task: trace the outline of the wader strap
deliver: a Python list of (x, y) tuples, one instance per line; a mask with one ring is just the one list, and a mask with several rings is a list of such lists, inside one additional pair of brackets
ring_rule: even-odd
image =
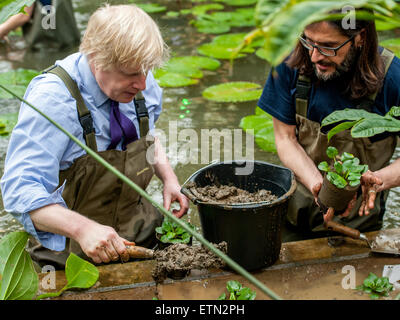
[(93, 120), (89, 111), (86, 106), (78, 88), (75, 81), (69, 75), (62, 67), (54, 65), (50, 67), (43, 71), (43, 73), (51, 73), (57, 75), (64, 83), (72, 96), (76, 101), (79, 121), (83, 129), (83, 137), (88, 147), (97, 152), (97, 145), (95, 137), (95, 131), (93, 125)]
[(149, 130), (149, 116), (147, 108), (145, 104), (145, 99), (141, 91), (139, 91), (136, 95), (134, 101), (135, 106), (136, 110), (136, 114), (138, 119), (140, 132), (140, 137), (143, 137), (147, 135)]
[(296, 113), (304, 117), (307, 117), (308, 101), (310, 91), (311, 87), (311, 82), (309, 78), (303, 75), (299, 75), (299, 76), (296, 83)]
[[(311, 80), (307, 77), (303, 75), (299, 75), (296, 84), (296, 113), (306, 118), (307, 118), (308, 100), (311, 87)], [(372, 107), (376, 98), (378, 91), (368, 97), (363, 99), (357, 106), (358, 109), (364, 109), (368, 111), (372, 111)], [(380, 55), (382, 59), (385, 66), (385, 71), (384, 76), (386, 76), (388, 70), (393, 59), (395, 55), (390, 51), (384, 48)]]

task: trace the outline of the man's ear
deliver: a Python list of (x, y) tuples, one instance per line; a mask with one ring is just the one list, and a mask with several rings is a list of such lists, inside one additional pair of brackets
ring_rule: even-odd
[(358, 49), (359, 48), (365, 45), (365, 42), (366, 32), (364, 27), (355, 38), (355, 45)]

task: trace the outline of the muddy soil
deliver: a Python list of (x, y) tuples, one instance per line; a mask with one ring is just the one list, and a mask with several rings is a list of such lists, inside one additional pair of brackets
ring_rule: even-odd
[(188, 183), (187, 187), (195, 197), (204, 202), (223, 204), (253, 203), (263, 202), (264, 201), (272, 202), (278, 198), (277, 196), (272, 194), (271, 191), (263, 189), (256, 191), (258, 192), (251, 193), (245, 190), (238, 188), (234, 186), (226, 185), (220, 185), (216, 184), (203, 187), (197, 187), (195, 183)]
[[(224, 261), (208, 249), (202, 246), (191, 246), (184, 244), (178, 243), (170, 246), (162, 250), (156, 250), (154, 254), (154, 258), (156, 261), (156, 265), (152, 272), (152, 276), (157, 283), (162, 282), (170, 273), (178, 271), (188, 271), (192, 269), (198, 269), (221, 268), (226, 265)], [(215, 247), (225, 253), (227, 252), (227, 242), (222, 242), (218, 244), (214, 244)]]

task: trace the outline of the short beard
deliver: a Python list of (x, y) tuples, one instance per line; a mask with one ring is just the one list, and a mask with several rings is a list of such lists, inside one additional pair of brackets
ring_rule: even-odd
[(340, 77), (344, 75), (350, 71), (353, 67), (356, 60), (356, 58), (358, 54), (358, 50), (353, 46), (351, 46), (343, 62), (339, 65), (335, 63), (330, 63), (335, 66), (335, 71), (332, 73), (327, 73), (319, 72), (316, 67), (314, 63), (313, 64), (314, 71), (318, 79), (322, 81), (327, 81), (335, 79)]

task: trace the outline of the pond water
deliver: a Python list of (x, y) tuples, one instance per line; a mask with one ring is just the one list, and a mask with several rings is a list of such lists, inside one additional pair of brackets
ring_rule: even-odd
[[(259, 58), (253, 53), (244, 58), (234, 61), (233, 67), (227, 60), (221, 60), (221, 67), (214, 71), (205, 72), (203, 77), (197, 85), (180, 88), (164, 88), (163, 111), (156, 125), (166, 136), (165, 145), (171, 164), (182, 184), (190, 175), (213, 160), (230, 160), (228, 152), (224, 152), (224, 144), (221, 138), (221, 151), (219, 156), (211, 153), (211, 144), (205, 152), (199, 140), (198, 148), (192, 148), (195, 152), (194, 156), (189, 158), (189, 154), (185, 152), (186, 141), (178, 138), (172, 129), (193, 129), (199, 138), (203, 130), (215, 130), (229, 129), (233, 137), (234, 130), (239, 128), (240, 119), (255, 112), (256, 101), (245, 103), (217, 103), (206, 100), (202, 97), (202, 91), (209, 86), (228, 81), (249, 81), (264, 85), (270, 68), (267, 62)], [(214, 36), (200, 33), (190, 25), (188, 17), (169, 18), (164, 13), (150, 14), (159, 24), (165, 39), (171, 50), (172, 54), (177, 56), (190, 55), (198, 55), (196, 48), (202, 44), (211, 41)], [(25, 51), (23, 43), (16, 37), (11, 48), (0, 45), (0, 72), (21, 68), (41, 70), (53, 64), (55, 60), (60, 59), (77, 50), (77, 48), (62, 52), (43, 51), (34, 53)], [(400, 189), (396, 188), (390, 192), (384, 223), (384, 228), (400, 226)], [(103, 1), (91, 1), (73, 0), (78, 26), (82, 32), (85, 29), (89, 16)], [(263, 151), (255, 144), (252, 150), (251, 144), (245, 142), (245, 134), (243, 133), (242, 158), (246, 158), (246, 148), (251, 151), (251, 157), (257, 160), (265, 161), (276, 164), (280, 164), (277, 155)], [(0, 237), (6, 233), (22, 228), (13, 217), (5, 212), (0, 201)], [(162, 204), (162, 185), (158, 179), (154, 178), (147, 190), (158, 203)], [(190, 1), (149, 1), (167, 6), (169, 10), (179, 11), (192, 5)], [(19, 102), (13, 99), (0, 100), (0, 113), (18, 112)], [(8, 138), (0, 138), (0, 172), (2, 176), (5, 156), (7, 150)], [(187, 216), (195, 225), (200, 226), (196, 208), (192, 204)], [(247, 32), (252, 28), (232, 28), (231, 32)], [(190, 103), (185, 110), (181, 109), (183, 99), (187, 99)], [(394, 158), (400, 156), (400, 149), (398, 149)], [(226, 150), (232, 150), (231, 146), (225, 145)], [(114, 3), (123, 3), (123, 1), (110, 1)]]

